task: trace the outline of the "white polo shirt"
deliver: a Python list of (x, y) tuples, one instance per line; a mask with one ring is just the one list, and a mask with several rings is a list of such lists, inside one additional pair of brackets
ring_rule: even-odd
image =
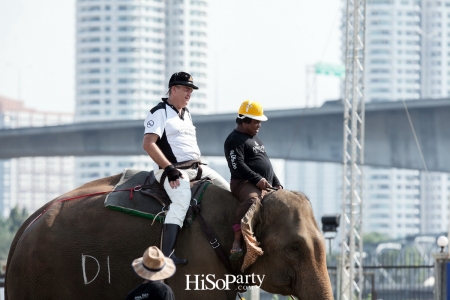
[[(158, 135), (159, 137), (156, 143), (168, 160), (172, 163), (182, 162), (191, 160), (200, 159), (201, 154), (196, 139), (196, 127), (193, 125), (191, 116), (187, 108), (183, 108), (180, 117), (176, 108), (168, 103), (167, 102), (167, 98), (163, 98), (163, 101), (151, 109), (144, 122), (145, 130), (145, 134), (153, 133)], [(155, 169), (159, 169), (159, 166), (155, 166)]]

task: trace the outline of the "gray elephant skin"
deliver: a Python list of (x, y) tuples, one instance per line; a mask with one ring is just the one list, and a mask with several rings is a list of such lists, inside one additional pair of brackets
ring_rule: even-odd
[[(38, 300), (59, 299), (73, 300), (88, 299), (124, 299), (127, 293), (143, 281), (132, 271), (131, 262), (136, 258), (141, 257), (147, 247), (160, 244), (161, 224), (150, 220), (107, 209), (103, 206), (105, 195), (86, 197), (64, 202), (57, 200), (86, 194), (111, 191), (120, 179), (120, 174), (88, 183), (49, 202), (31, 216), (20, 228), (12, 243), (7, 263), (5, 283), (5, 299), (10, 300), (34, 299)], [(265, 276), (260, 287), (270, 293), (295, 296), (301, 300), (333, 300), (332, 291), (327, 271), (324, 239), (315, 221), (309, 201), (303, 194), (280, 189), (266, 197), (255, 217), (254, 233), (264, 253), (241, 274), (242, 260), (232, 262), (234, 275)], [(235, 284), (229, 285), (229, 290), (220, 288), (206, 290), (213, 286), (206, 281), (207, 276), (214, 281), (229, 278), (231, 272), (226, 269), (209, 244), (200, 227), (198, 220), (194, 219), (193, 226), (181, 230), (176, 247), (177, 256), (189, 259), (188, 265), (178, 267), (176, 274), (166, 281), (173, 290), (177, 299), (235, 299), (237, 293)], [(238, 201), (228, 192), (210, 184), (204, 195), (202, 203), (202, 215), (213, 230), (227, 254), (231, 246), (234, 235), (232, 225)], [(199, 281), (197, 288), (192, 282), (196, 277)]]

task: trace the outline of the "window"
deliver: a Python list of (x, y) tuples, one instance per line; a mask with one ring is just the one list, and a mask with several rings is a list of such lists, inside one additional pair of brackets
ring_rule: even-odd
[(96, 68), (94, 69), (82, 69), (80, 70), (80, 74), (94, 74), (102, 72), (99, 70), (101, 69)]
[(377, 45), (381, 45), (379, 44), (383, 45), (387, 45), (390, 44), (389, 41), (390, 40), (372, 40), (372, 44)]
[(191, 41), (190, 44), (191, 46), (202, 47), (207, 47), (207, 44), (204, 42), (195, 41)]
[(127, 48), (118, 48), (118, 52), (127, 53), (139, 52), (139, 48), (133, 48), (129, 47)]
[(97, 16), (93, 17), (85, 17), (80, 19), (81, 22), (94, 22), (101, 21), (101, 18)]
[(100, 11), (101, 9), (101, 7), (99, 6), (84, 6), (86, 7), (82, 7), (81, 10), (82, 11)]
[(79, 29), (79, 32), (98, 32), (102, 29), (99, 27), (83, 27)]
[(205, 27), (207, 26), (206, 22), (192, 20), (190, 23), (191, 26)]
[(390, 51), (386, 49), (373, 49), (372, 51), (371, 49), (371, 54), (390, 54)]
[(88, 63), (99, 63), (101, 62), (100, 58), (92, 58), (88, 59), (82, 59), (78, 62), (81, 64)]
[(205, 16), (205, 17), (207, 16), (206, 12), (203, 11), (193, 10), (189, 13), (192, 15), (197, 16)]
[(390, 91), (390, 89), (386, 88), (374, 88), (370, 90), (371, 92), (376, 93), (389, 93)]
[(79, 84), (80, 83), (82, 85), (96, 84), (100, 84), (100, 79), (91, 79), (87, 80), (80, 80)]
[(101, 41), (100, 37), (95, 37), (91, 38), (84, 38), (80, 39), (80, 43), (92, 43), (99, 42)]
[(191, 51), (190, 54), (190, 56), (197, 57), (207, 57), (206, 53), (202, 52), (195, 51)]
[(192, 61), (191, 63), (190, 61), (190, 66), (193, 67), (205, 67), (205, 68), (207, 67), (206, 63)]
[(205, 37), (207, 36), (205, 32), (195, 31), (191, 31), (190, 34), (192, 36)]
[(380, 74), (389, 74), (390, 72), (390, 70), (388, 69), (373, 69), (372, 68), (371, 73)]
[(117, 28), (117, 31), (122, 32), (127, 32), (138, 31), (139, 29), (139, 27), (131, 26), (122, 26)]

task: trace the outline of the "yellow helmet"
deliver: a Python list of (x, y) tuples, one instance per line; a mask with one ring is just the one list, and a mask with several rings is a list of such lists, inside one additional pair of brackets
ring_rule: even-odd
[(262, 105), (259, 102), (250, 100), (245, 100), (241, 105), (238, 112), (238, 118), (242, 119), (246, 117), (260, 121), (265, 121), (268, 119), (264, 114)]

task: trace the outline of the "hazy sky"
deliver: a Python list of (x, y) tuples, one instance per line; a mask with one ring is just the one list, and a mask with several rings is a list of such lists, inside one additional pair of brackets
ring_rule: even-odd
[[(216, 87), (211, 96), (211, 106), (214, 111), (235, 111), (241, 102), (246, 99), (258, 100), (263, 104), (265, 109), (274, 109), (304, 106), (306, 85), (305, 68), (318, 62), (340, 63), (340, 20), (341, 0), (209, 0), (210, 23), (209, 30), (211, 56), (211, 78)], [(75, 0), (0, 0), (0, 95), (23, 100), (27, 106), (40, 110), (61, 111), (74, 111), (75, 23)], [(318, 76), (317, 81), (319, 103), (325, 99), (335, 99), (339, 97), (339, 80), (331, 77)], [(312, 95), (309, 101), (313, 102)]]

